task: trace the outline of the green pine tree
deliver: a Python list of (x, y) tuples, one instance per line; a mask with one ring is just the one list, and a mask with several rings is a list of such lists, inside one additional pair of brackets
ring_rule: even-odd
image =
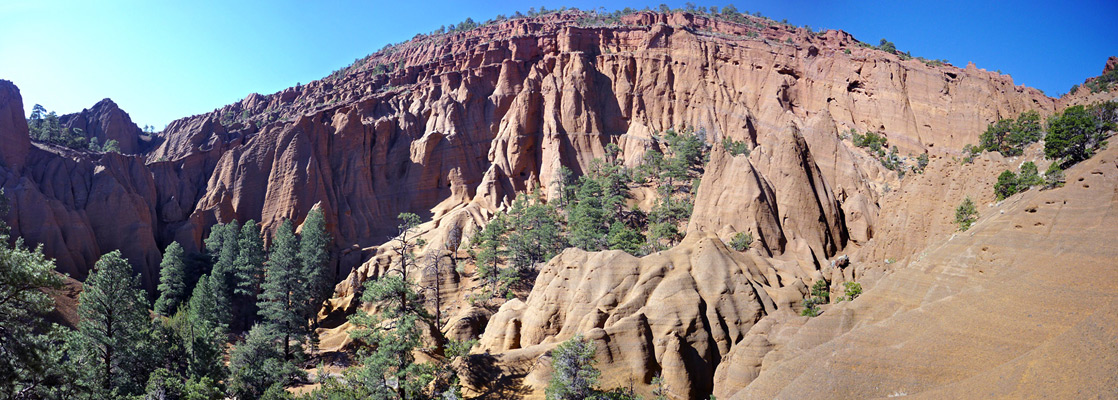
[(508, 215), (502, 212), (495, 215), (481, 231), (474, 235), (471, 241), (470, 253), (474, 257), (478, 275), (488, 287), (491, 294), (502, 295), (507, 288), (499, 285), (502, 270), (501, 266), (509, 256), (509, 251), (504, 245), (509, 228)]
[[(315, 321), (318, 312), (324, 301), (328, 299), (332, 293), (332, 285), (334, 278), (330, 268), (330, 247), (332, 243), (332, 238), (326, 230), (325, 216), (321, 208), (314, 208), (310, 212), (303, 224), (300, 239), (298, 257), (303, 269), (301, 273), (305, 280), (308, 293), (304, 307), (304, 319), (308, 321)], [(314, 332), (313, 327), (309, 332)]]
[(172, 242), (165, 250), (160, 267), (160, 283), (157, 289), (161, 293), (155, 303), (154, 309), (155, 313), (164, 316), (172, 316), (186, 297), (186, 271), (187, 263), (183, 249), (177, 242)]
[(602, 250), (605, 246), (604, 238), (608, 232), (602, 203), (603, 191), (600, 183), (593, 179), (584, 178), (580, 185), (577, 196), (578, 200), (570, 210), (568, 217), (569, 240), (572, 245), (588, 251), (595, 251)]
[(284, 358), (290, 360), (294, 355), (291, 349), (292, 340), (298, 345), (302, 343), (305, 332), (306, 324), (302, 305), (306, 298), (306, 289), (300, 279), (301, 269), (297, 255), (299, 245), (290, 220), (286, 220), (278, 228), (267, 262), (267, 271), (259, 304), (260, 315), (265, 325), (280, 337), (283, 349)]
[(276, 385), (286, 385), (300, 377), (302, 371), (293, 364), (287, 361), (285, 353), (276, 342), (276, 338), (283, 335), (273, 331), (266, 325), (257, 324), (249, 330), (243, 342), (237, 345), (230, 355), (230, 367), (231, 373), (229, 385), (229, 394), (238, 399), (260, 399), (268, 389)]
[(255, 221), (251, 219), (244, 224), (240, 231), (237, 248), (238, 252), (233, 264), (236, 278), (235, 294), (254, 300), (260, 289), (266, 255), (263, 240)]
[(216, 382), (222, 380), (225, 375), (225, 368), (222, 362), (224, 347), (226, 326), (218, 319), (216, 297), (214, 293), (212, 278), (204, 274), (199, 280), (194, 289), (185, 310), (185, 321), (182, 331), (186, 344), (188, 356), (188, 369), (190, 377), (195, 379), (208, 378)]
[(241, 227), (237, 221), (233, 221), (227, 224), (220, 224), (213, 227), (210, 235), (205, 242), (207, 251), (214, 261), (210, 276), (217, 305), (218, 320), (228, 327), (232, 321), (232, 310), (234, 302), (233, 297), (236, 286), (236, 271), (235, 262), (239, 252), (239, 239)]
[[(52, 398), (47, 393), (50, 387), (58, 387), (67, 376), (59, 374), (56, 368), (58, 360), (55, 342), (63, 332), (46, 323), (43, 317), (54, 309), (54, 300), (41, 289), (62, 288), (62, 279), (54, 270), (55, 264), (43, 255), (41, 247), (34, 250), (26, 249), (21, 238), (10, 245), (7, 226), (0, 219), (0, 305), (0, 398)], [(7, 213), (6, 201), (0, 188), (0, 216)]]
[(625, 251), (633, 255), (641, 255), (642, 247), (644, 246), (646, 239), (644, 235), (621, 222), (617, 221), (611, 225), (608, 238), (609, 249), (614, 250), (620, 250)]
[(102, 256), (85, 282), (79, 301), (78, 311), (79, 319), (75, 340), (73, 359), (85, 373), (81, 378), (100, 396), (140, 394), (147, 380), (147, 355), (141, 352), (150, 324), (146, 294), (140, 287), (139, 278), (132, 275), (132, 267), (116, 250)]
[(561, 232), (559, 223), (560, 217), (554, 207), (544, 203), (538, 198), (530, 204), (525, 196), (520, 196), (513, 204), (509, 212), (513, 227), (508, 236), (507, 244), (512, 256), (512, 263), (518, 272), (527, 270), (537, 263), (548, 261), (567, 245)]
[(412, 399), (421, 398), (424, 389), (434, 378), (433, 365), (426, 363), (416, 363), (412, 352), (421, 345), (421, 324), (429, 323), (431, 318), (424, 308), (421, 298), (401, 274), (385, 275), (379, 279), (366, 281), (362, 302), (379, 305), (380, 314), (373, 315), (360, 311), (349, 319), (357, 328), (350, 335), (365, 345), (362, 350), (361, 367), (356, 369), (346, 378), (354, 383), (360, 398), (385, 399)]
[(242, 226), (238, 236), (237, 245), (238, 252), (234, 262), (234, 279), (235, 284), (234, 293), (236, 307), (234, 307), (240, 317), (241, 327), (246, 330), (251, 324), (257, 311), (255, 306), (264, 275), (264, 265), (266, 258), (263, 240), (255, 221), (250, 219)]

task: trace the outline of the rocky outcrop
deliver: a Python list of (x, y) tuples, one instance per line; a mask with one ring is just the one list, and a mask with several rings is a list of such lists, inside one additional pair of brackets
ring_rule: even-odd
[[(792, 303), (801, 299), (807, 285), (796, 276), (796, 270), (772, 264), (757, 251), (742, 253), (731, 250), (713, 234), (692, 233), (677, 247), (641, 258), (619, 251), (588, 253), (572, 247), (542, 267), (527, 301), (514, 300), (507, 303), (490, 319), (479, 344), (482, 351), (500, 355), (502, 362), (525, 375), (524, 384), (540, 395), (547, 383), (549, 370), (535, 359), (576, 334), (583, 334), (597, 346), (604, 387), (635, 387), (645, 395), (651, 388), (647, 386), (653, 377), (661, 375), (673, 398), (700, 398), (713, 389), (715, 372), (726, 355), (742, 342), (743, 334), (765, 315), (781, 312), (792, 314)], [(470, 382), (485, 387), (485, 382)]]
[[(1100, 102), (1118, 100), (1118, 85), (1111, 85), (1109, 90), (1093, 92), (1085, 85), (1100, 78), (1098, 77), (1090, 77), (1085, 80), (1083, 84), (1077, 85), (1074, 92), (1070, 91), (1057, 99), (1057, 108), (1061, 110), (1066, 107), (1076, 105), (1088, 105)], [(1110, 56), (1107, 61), (1100, 76), (1111, 72), (1118, 68), (1118, 56)]]
[(8, 81), (0, 81), (0, 135), (5, 144), (0, 152), (3, 157), (0, 167), (0, 187), (10, 203), (11, 209), (4, 219), (16, 237), (21, 237), (32, 245), (41, 244), (45, 253), (55, 259), (59, 271), (79, 280), (83, 279), (100, 255), (118, 249), (129, 260), (147, 288), (154, 289), (157, 281), (160, 250), (169, 240), (164, 231), (177, 216), (172, 210), (178, 206), (177, 198), (188, 197), (187, 208), (194, 203), (190, 186), (179, 184), (196, 170), (188, 167), (190, 159), (182, 159), (175, 166), (168, 163), (145, 164), (144, 158), (111, 153), (101, 154), (77, 151), (45, 144), (31, 144), (18, 89)]
[(59, 121), (64, 129), (81, 129), (87, 138), (96, 138), (101, 145), (110, 140), (116, 140), (123, 154), (136, 154), (142, 152), (141, 139), (142, 131), (136, 124), (132, 122), (129, 115), (121, 109), (110, 99), (106, 98), (100, 101), (90, 108), (84, 109), (79, 113), (67, 114), (60, 117)]
[(17, 87), (9, 81), (0, 80), (0, 143), (4, 143), (0, 148), (0, 165), (9, 171), (18, 171), (22, 168), (31, 146), (28, 132), (29, 130), (23, 109), (22, 98)]

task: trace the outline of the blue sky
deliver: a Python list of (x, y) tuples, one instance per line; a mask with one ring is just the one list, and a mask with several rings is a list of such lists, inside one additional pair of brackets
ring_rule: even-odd
[[(268, 93), (322, 77), (382, 47), (469, 17), (480, 21), (533, 6), (593, 8), (656, 7), (662, 2), (614, 1), (396, 1), (117, 1), (0, 0), (0, 78), (14, 81), (21, 88), (27, 112), (36, 102), (61, 113), (76, 112), (110, 96), (140, 124), (161, 127), (175, 119), (212, 110), (256, 92)], [(916, 56), (947, 59), (962, 68), (971, 60), (979, 67), (1011, 74), (1016, 83), (1040, 88), (1050, 95), (1062, 94), (1085, 78), (1099, 74), (1107, 57), (1118, 54), (1118, 32), (1112, 24), (1118, 13), (1118, 0), (1079, 2), (1057, 5), (1047, 1), (1000, 2), (990, 1), (734, 1), (739, 11), (759, 11), (771, 18), (795, 24), (846, 30), (862, 41), (876, 44), (883, 37)], [(700, 6), (723, 5), (730, 3), (694, 1)], [(684, 2), (666, 2), (674, 8)]]

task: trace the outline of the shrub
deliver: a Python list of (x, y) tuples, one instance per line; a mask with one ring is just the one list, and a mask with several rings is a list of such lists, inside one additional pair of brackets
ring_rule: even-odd
[(809, 298), (804, 300), (803, 304), (804, 308), (801, 312), (801, 316), (814, 317), (818, 316), (820, 312), (815, 302), (815, 298)]
[(853, 144), (858, 147), (867, 148), (872, 152), (880, 155), (884, 155), (884, 149), (888, 146), (886, 137), (876, 132), (869, 131), (864, 135), (859, 134), (856, 132), (853, 133)]
[(731, 247), (738, 251), (744, 251), (748, 249), (751, 245), (753, 241), (753, 237), (750, 233), (742, 232), (737, 232), (733, 237), (730, 243)]
[(917, 165), (916, 172), (923, 173), (925, 169), (929, 162), (929, 158), (927, 153), (922, 153), (917, 159)]
[[(898, 148), (894, 145), (890, 150), (889, 154), (883, 157), (879, 157), (879, 160), (886, 169), (893, 170), (898, 170), (903, 162), (898, 155)], [(903, 170), (899, 171), (902, 178), (903, 178), (904, 172)]]
[(1114, 69), (1084, 84), (1094, 93), (1110, 90), (1111, 85), (1118, 82), (1118, 69)]
[(1063, 170), (1060, 168), (1058, 163), (1053, 162), (1045, 172), (1044, 183), (1044, 188), (1049, 189), (1063, 186), (1064, 182), (1064, 177)]
[(1019, 170), (1017, 185), (1018, 193), (1027, 190), (1033, 186), (1041, 185), (1045, 182), (1039, 175), (1037, 166), (1034, 162), (1030, 161), (1022, 164)]
[(844, 54), (849, 55), (851, 54), (851, 50), (849, 49), (844, 49)]
[(1011, 171), (1007, 170), (1000, 174), (994, 188), (996, 197), (999, 201), (1011, 196), (1017, 192), (1017, 175)]
[(877, 49), (891, 53), (895, 53), (897, 51), (895, 46), (893, 42), (888, 41), (884, 38), (882, 38)]
[(750, 151), (745, 141), (735, 141), (728, 137), (724, 137), (722, 141), (723, 148), (732, 155), (735, 156), (745, 154), (748, 158)]
[(830, 293), (829, 288), (829, 284), (823, 279), (819, 279), (812, 287), (811, 292), (812, 296), (818, 299), (818, 304), (824, 304), (829, 303)]
[(977, 155), (981, 153), (983, 147), (977, 147), (969, 144), (963, 147), (964, 156), (962, 160), (962, 164), (968, 164), (972, 162)]
[(845, 282), (844, 285), (845, 290), (844, 293), (844, 299), (851, 301), (853, 300), (862, 294), (862, 288), (860, 284), (856, 282)]
[(956, 224), (959, 226), (959, 230), (964, 231), (968, 230), (978, 217), (977, 209), (973, 201), (968, 196), (956, 210), (955, 219)]

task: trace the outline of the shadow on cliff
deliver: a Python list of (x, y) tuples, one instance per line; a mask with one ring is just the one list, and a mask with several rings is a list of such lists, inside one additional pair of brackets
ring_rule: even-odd
[(499, 366), (497, 358), (487, 353), (473, 354), (466, 359), (465, 378), (466, 382), (476, 389), (478, 393), (476, 399), (520, 399), (531, 393), (531, 389), (522, 384), (524, 375), (520, 373), (510, 373)]

